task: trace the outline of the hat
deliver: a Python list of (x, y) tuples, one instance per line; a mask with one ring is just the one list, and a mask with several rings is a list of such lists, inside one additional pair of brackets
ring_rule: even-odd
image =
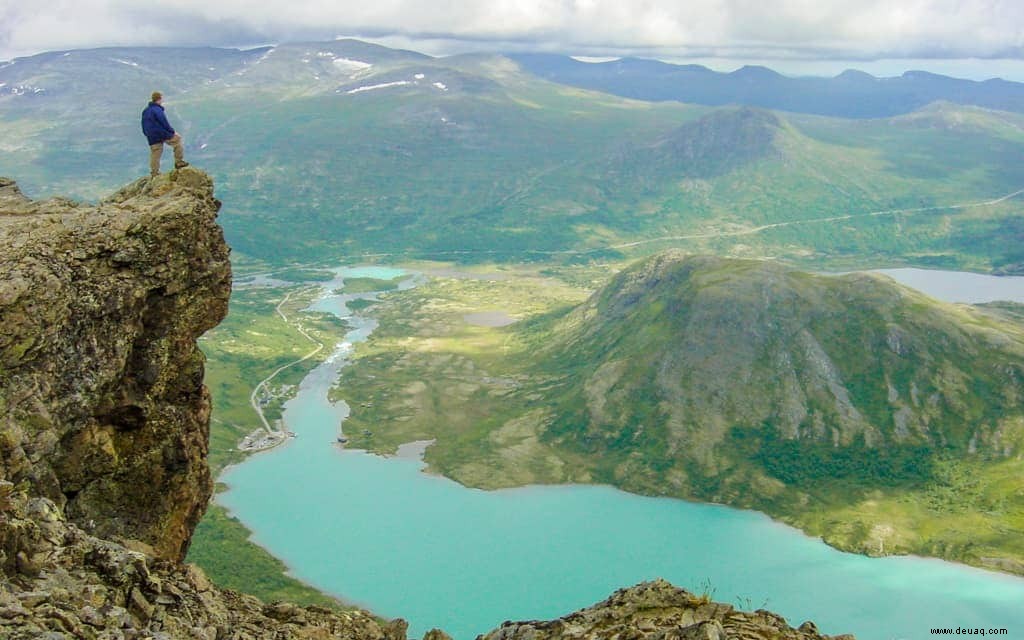
[(158, 91), (154, 91), (151, 96), (151, 101), (154, 102), (158, 101), (162, 99), (162, 93)]

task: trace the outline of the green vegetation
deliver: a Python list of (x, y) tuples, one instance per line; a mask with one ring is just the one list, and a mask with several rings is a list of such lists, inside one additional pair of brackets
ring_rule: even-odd
[[(332, 397), (346, 400), (353, 409), (345, 428), (352, 446), (390, 454), (402, 443), (433, 438), (438, 442), (427, 450), (426, 457), (431, 466), (466, 484), (490, 487), (515, 485), (534, 481), (547, 462), (545, 450), (530, 433), (529, 420), (493, 436), (520, 441), (520, 465), (490, 465), (486, 455), (493, 453), (480, 443), (490, 437), (499, 419), (509, 414), (508, 403), (531, 378), (516, 362), (526, 362), (514, 325), (497, 327), (477, 322), (472, 314), (483, 311), (500, 312), (523, 321), (566, 308), (584, 299), (590, 292), (552, 277), (553, 269), (541, 274), (536, 267), (483, 265), (462, 269), (422, 262), (410, 267), (434, 276), (416, 288), (387, 295), (373, 311), (381, 323), (368, 342), (357, 345), (354, 364), (343, 370)], [(557, 268), (563, 274), (575, 273), (575, 268)], [(438, 376), (436, 381), (421, 376)]]
[[(853, 481), (843, 484), (831, 483), (819, 491), (795, 494), (789, 504), (778, 504), (768, 512), (838, 547), (872, 555), (903, 553), (934, 556), (1018, 574), (1024, 573), (1024, 542), (1018, 534), (1024, 524), (1024, 497), (1021, 493), (1020, 480), (1024, 465), (1020, 460), (986, 461), (972, 457), (944, 456), (934, 460), (934, 479), (917, 489), (901, 486), (886, 488), (859, 486)], [(801, 507), (799, 501), (809, 496), (812, 503)]]
[[(331, 314), (302, 312), (319, 292), (318, 287), (293, 287), (288, 289), (244, 288), (233, 290), (228, 317), (201, 339), (201, 346), (207, 357), (205, 381), (213, 397), (209, 461), (215, 477), (225, 466), (242, 461), (246, 454), (237, 450), (237, 441), (261, 425), (249, 401), (253, 388), (273, 371), (308, 354), (316, 347), (296, 330), (294, 322), (297, 318), (307, 332), (325, 346), (317, 356), (281, 371), (269, 385), (272, 399), (263, 409), (269, 421), (279, 419), (281, 406), (301, 379), (330, 353), (344, 334), (345, 326)], [(213, 502), (193, 536), (188, 559), (202, 566), (218, 585), (256, 595), (265, 601), (284, 600), (306, 604), (340, 606), (337, 600), (285, 575), (286, 566), (249, 540), (250, 531)], [(286, 324), (277, 311), (278, 307), (292, 322)]]
[[(895, 444), (884, 448), (866, 447), (861, 437), (849, 446), (839, 447), (820, 441), (809, 442), (781, 437), (777, 429), (769, 425), (755, 432), (760, 435), (759, 446), (751, 458), (762, 466), (768, 474), (793, 487), (804, 489), (813, 488), (814, 483), (829, 479), (853, 480), (862, 485), (891, 486), (926, 483), (935, 479), (936, 454), (930, 446)], [(749, 437), (750, 431), (734, 429), (730, 435), (735, 440), (743, 440)]]
[(330, 271), (319, 269), (295, 268), (292, 268), (274, 272), (271, 277), (281, 280), (289, 282), (301, 283), (306, 282), (323, 282), (328, 281), (334, 278), (335, 274)]
[[(317, 287), (288, 289), (246, 288), (233, 290), (227, 319), (200, 339), (200, 345), (207, 357), (205, 384), (210, 388), (214, 405), (211, 430), (210, 461), (212, 471), (216, 474), (226, 465), (239, 461), (245, 456), (236, 450), (237, 441), (261, 425), (250, 403), (250, 394), (258, 383), (275, 370), (306, 355), (315, 347), (292, 326), (285, 325), (275, 309), (291, 291), (290, 298), (280, 309), (290, 318), (296, 318), (320, 291)], [(272, 399), (263, 412), (271, 422), (279, 418), (281, 405), (290, 397), (290, 391), (320, 360), (313, 358), (295, 366), (287, 368), (275, 377), (271, 386)], [(302, 323), (307, 332), (325, 345), (320, 355), (326, 357), (343, 334), (344, 324), (331, 314), (301, 313)]]
[(355, 312), (361, 311), (373, 306), (377, 303), (373, 300), (358, 298), (346, 302), (346, 307)]
[[(1002, 447), (1024, 446), (1024, 416), (1002, 372), (1024, 368), (1024, 333), (1019, 325), (1005, 323), (992, 312), (940, 304), (867, 275), (825, 278), (758, 263), (667, 256), (624, 269), (593, 298), (583, 285), (603, 280), (596, 266), (503, 269), (485, 283), (446, 272), (414, 290), (391, 294), (374, 309), (382, 324), (367, 343), (360, 344), (336, 391), (354, 408), (346, 428), (357, 446), (388, 453), (405, 441), (435, 439), (424, 457), (431, 468), (468, 485), (489, 488), (530, 483), (607, 482), (635, 492), (716, 501), (762, 510), (844, 549), (873, 554), (918, 553), (1024, 574), (1024, 543), (1016, 533), (1024, 523), (1024, 497), (1019, 480), (1023, 462), (1002, 456)], [(481, 327), (466, 322), (473, 312), (501, 309), (521, 319), (508, 327)], [(717, 425), (744, 422), (768, 426), (724, 429)], [(998, 447), (983, 445), (998, 432)]]
[(365, 293), (379, 291), (390, 291), (398, 288), (398, 282), (405, 277), (401, 276), (390, 280), (386, 280), (366, 277), (350, 278), (345, 278), (342, 292), (349, 294)]

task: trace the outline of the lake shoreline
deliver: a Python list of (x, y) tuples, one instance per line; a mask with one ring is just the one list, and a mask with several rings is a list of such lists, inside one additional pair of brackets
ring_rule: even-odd
[[(581, 494), (585, 496), (616, 496), (615, 502), (623, 501), (630, 503), (636, 499), (655, 499), (658, 504), (675, 504), (717, 509), (731, 515), (721, 517), (747, 519), (752, 517), (763, 518), (761, 526), (764, 531), (776, 531), (772, 536), (778, 535), (798, 546), (822, 547), (828, 549), (843, 549), (837, 545), (826, 545), (809, 532), (781, 518), (772, 516), (764, 511), (742, 506), (725, 505), (695, 500), (685, 497), (652, 496), (643, 492), (632, 492), (626, 495), (634, 498), (624, 498), (620, 495), (629, 490), (605, 484), (591, 483), (569, 483), (547, 484), (526, 483), (511, 485), (515, 487), (507, 490), (464, 490), (472, 487), (448, 476), (421, 461), (416, 461), (415, 470), (416, 477), (423, 476), (427, 486), (443, 486), (450, 482), (459, 486), (459, 492), (463, 492), (467, 495), (459, 499), (476, 500), (476, 497), (483, 496), (485, 500), (494, 497), (502, 500), (510, 495), (518, 497), (529, 497), (531, 501), (539, 497), (544, 500), (551, 500), (550, 494), (555, 497)], [(272, 539), (272, 531), (263, 531), (263, 527), (253, 527), (249, 525), (250, 529), (256, 531), (252, 541), (282, 557), (291, 575), (317, 589), (340, 596), (347, 602), (366, 603), (373, 610), (389, 615), (393, 614), (409, 618), (412, 622), (417, 614), (414, 610), (398, 607), (391, 608), (377, 599), (359, 591), (355, 571), (338, 569), (347, 576), (344, 585), (340, 590), (334, 587), (326, 586), (324, 578), (310, 573), (311, 568), (302, 560), (295, 560), (294, 553), (308, 551), (282, 547)], [(352, 513), (365, 513), (347, 503), (362, 500), (368, 500), (366, 494), (372, 494), (387, 482), (383, 480), (377, 481), (372, 473), (354, 473), (359, 478), (357, 487), (345, 488), (343, 484), (323, 494), (324, 487), (316, 487), (308, 481), (302, 484), (302, 492), (311, 492), (320, 497), (295, 495), (295, 500), (311, 500), (315, 504), (328, 504), (340, 500), (347, 505), (342, 510)], [(335, 445), (318, 448), (331, 450), (329, 465), (337, 466), (340, 461), (339, 455), (347, 461), (345, 465), (356, 464), (366, 472), (369, 466), (380, 470), (379, 465), (370, 459), (375, 459), (384, 465), (385, 469), (402, 470), (401, 475), (408, 475), (408, 466), (411, 461), (409, 447), (399, 447), (399, 451), (405, 457), (372, 452), (359, 449), (342, 449)], [(969, 575), (970, 579), (991, 582), (999, 582), (992, 574), (1013, 581), (1018, 581), (1012, 573), (998, 573), (987, 567), (976, 567), (966, 563), (955, 563), (930, 557), (910, 554), (882, 558), (869, 558), (869, 562), (905, 561), (924, 563), (931, 567), (931, 562), (938, 563), (931, 570), (950, 571), (952, 566), (958, 571), (957, 575)], [(433, 525), (429, 524), (437, 514), (422, 510), (430, 501), (417, 501), (406, 507), (394, 507), (390, 508), (381, 502), (374, 502), (374, 511), (392, 511), (403, 519), (423, 523), (423, 528), (411, 540), (415, 541), (429, 531)], [(246, 465), (235, 466), (223, 473), (220, 480), (229, 485), (233, 484), (231, 477), (239, 473), (247, 475), (254, 471), (246, 468), (250, 460), (263, 459), (274, 459), (294, 448), (290, 446), (273, 450), (272, 455), (249, 458)], [(379, 561), (403, 567), (402, 571), (407, 570), (406, 565), (415, 561), (407, 559), (401, 560), (410, 552), (408, 543), (403, 543), (404, 547), (391, 546), (385, 556), (393, 556), (400, 551), (398, 558), (378, 558)], [(338, 560), (348, 560), (346, 556), (356, 550), (359, 555), (366, 553), (366, 543), (334, 541), (345, 549), (340, 557), (325, 550), (326, 556), (332, 558), (331, 562)], [(310, 441), (310, 435), (303, 430), (297, 429), (299, 436), (293, 443), (301, 446)], [(233, 508), (218, 495), (218, 502), (238, 517), (242, 518), (246, 514)], [(674, 580), (670, 575), (669, 579), (692, 589), (695, 585), (693, 580), (687, 581)], [(828, 620), (817, 613), (810, 613), (804, 616), (817, 620)], [(408, 490), (403, 490), (399, 494), (401, 500), (411, 499)], [(552, 614), (563, 614), (572, 606), (562, 606)], [(289, 474), (306, 471), (289, 465)], [(620, 587), (632, 581), (624, 580), (615, 583), (612, 587)], [(326, 397), (327, 391), (334, 384), (331, 380), (323, 390)], [(324, 437), (313, 435), (312, 440), (318, 443)], [(228, 489), (228, 495), (233, 493), (241, 486)], [(274, 518), (289, 520), (289, 516), (282, 515)], [(423, 440), (417, 440), (419, 446), (425, 448)], [(311, 450), (307, 450), (304, 460), (308, 460)], [(842, 627), (836, 626), (836, 632), (846, 631)], [(593, 600), (580, 600), (581, 606)], [(868, 555), (860, 553), (854, 557), (863, 558)], [(800, 531), (800, 537), (792, 536), (795, 531)], [(302, 546), (317, 547), (313, 544), (308, 543)], [(406, 512), (411, 507), (415, 507), (414, 512)], [(297, 397), (293, 402), (298, 404), (301, 399)], [(451, 629), (445, 625), (440, 623), (441, 628)], [(316, 433), (321, 433), (324, 429), (318, 429)], [(320, 450), (317, 457), (325, 453)], [(509, 616), (520, 616), (509, 612)], [(419, 453), (415, 458), (423, 458)], [(794, 542), (797, 538), (804, 542)], [(381, 569), (373, 569), (379, 574)], [(422, 480), (414, 479), (417, 484)], [(664, 502), (666, 498), (670, 499), (668, 503)], [(534, 551), (543, 551), (539, 547)], [(434, 473), (423, 473), (430, 470)], [(429, 551), (422, 555), (430, 555)], [(455, 637), (463, 637), (457, 633)], [(318, 561), (323, 563), (323, 557)], [(530, 611), (529, 616), (535, 615)], [(382, 529), (378, 527), (378, 534)]]

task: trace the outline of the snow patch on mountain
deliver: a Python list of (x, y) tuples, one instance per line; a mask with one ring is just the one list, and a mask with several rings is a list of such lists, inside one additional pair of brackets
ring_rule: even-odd
[(340, 71), (351, 73), (361, 71), (372, 67), (372, 64), (362, 61), (345, 58), (337, 58), (331, 61)]
[(354, 89), (346, 91), (347, 94), (353, 94), (368, 91), (397, 86), (409, 85), (412, 82), (405, 80), (398, 81), (358, 87)]

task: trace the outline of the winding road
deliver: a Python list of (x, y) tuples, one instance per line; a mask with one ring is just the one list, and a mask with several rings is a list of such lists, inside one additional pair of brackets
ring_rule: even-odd
[[(951, 205), (896, 209), (892, 209), (869, 212), (791, 221), (768, 224), (734, 231), (725, 231), (663, 237), (613, 245), (607, 248), (615, 249), (628, 248), (656, 242), (664, 241), (698, 239), (750, 235), (759, 233), (766, 230), (797, 225), (841, 221), (865, 217), (874, 217), (888, 215), (908, 214), (939, 210), (955, 210), (994, 205), (1005, 201), (1024, 193), (1023, 188), (1001, 197), (980, 202)], [(587, 252), (599, 251), (602, 249), (594, 249)]]
[(279, 367), (255, 386), (250, 396), (250, 404), (259, 417), (268, 434), (276, 432), (280, 435), (284, 435), (284, 431), (272, 428), (265, 416), (259, 403), (257, 397), (261, 388), (265, 387), (274, 377), (284, 370), (311, 358), (323, 349), (323, 344), (309, 335), (299, 323), (291, 325), (287, 317), (282, 310), (283, 305), (287, 303), (294, 291), (289, 291), (275, 309), (287, 326), (292, 326), (308, 340), (316, 345), (314, 349), (303, 357)]

